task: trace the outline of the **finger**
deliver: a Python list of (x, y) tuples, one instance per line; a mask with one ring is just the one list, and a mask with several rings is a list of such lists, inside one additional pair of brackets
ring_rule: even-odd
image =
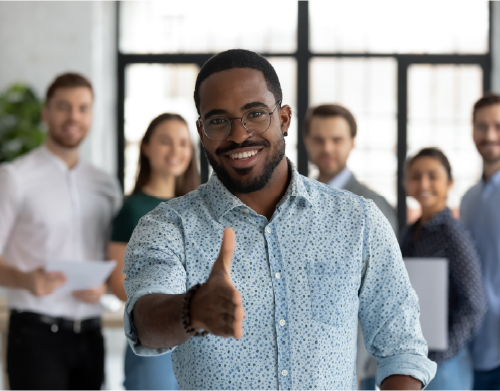
[(235, 247), (235, 234), (233, 229), (228, 227), (224, 230), (222, 242), (219, 255), (217, 259), (212, 268), (212, 272), (224, 273), (230, 276), (231, 272), (231, 264), (234, 251)]
[(60, 281), (65, 282), (66, 278), (65, 274), (61, 272), (47, 272), (46, 271), (45, 276), (49, 281)]

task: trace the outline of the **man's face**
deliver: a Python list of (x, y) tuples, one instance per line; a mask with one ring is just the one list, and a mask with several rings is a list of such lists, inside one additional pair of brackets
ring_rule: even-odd
[(309, 132), (304, 139), (310, 161), (314, 164), (317, 165), (321, 175), (331, 177), (335, 176), (345, 168), (350, 153), (354, 146), (354, 140), (351, 136), (349, 124), (343, 117), (337, 116), (333, 117), (313, 117), (310, 124)]
[[(225, 140), (219, 141), (210, 140), (204, 133), (202, 127), (197, 123), (198, 132), (204, 146), (207, 157), (218, 177), (233, 194), (245, 194), (260, 190), (267, 185), (279, 163), (284, 159), (285, 145), (283, 133), (289, 129), (291, 112), (289, 106), (283, 106), (271, 115), (271, 124), (267, 131), (259, 134), (251, 133), (242, 126), (241, 120), (235, 119), (231, 121), (232, 125), (231, 131)], [(201, 83), (200, 90), (200, 115), (203, 122), (214, 117), (223, 116), (229, 118), (241, 117), (251, 109), (258, 109), (270, 112), (274, 110), (277, 103), (272, 93), (267, 89), (267, 85), (263, 75), (260, 71), (246, 68), (237, 68), (213, 74)]]
[(52, 98), (47, 102), (42, 114), (42, 119), (48, 126), (48, 137), (58, 145), (65, 148), (76, 148), (86, 136), (91, 126), (92, 120), (92, 108), (93, 98), (91, 90), (86, 87), (77, 87), (73, 88), (57, 88)]
[(473, 126), (473, 138), (478, 151), (486, 163), (493, 163), (500, 162), (500, 104), (495, 104), (477, 110)]

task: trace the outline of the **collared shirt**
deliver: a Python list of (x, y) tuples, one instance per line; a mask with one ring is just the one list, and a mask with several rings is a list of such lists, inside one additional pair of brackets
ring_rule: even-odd
[(343, 189), (351, 177), (352, 176), (352, 172), (346, 167), (344, 169), (328, 182), (329, 186), (335, 189)]
[(429, 353), (429, 358), (440, 364), (457, 356), (462, 349), (466, 347), (478, 331), (482, 323), (487, 307), (478, 252), (470, 234), (462, 224), (454, 218), (449, 208), (445, 209), (437, 213), (428, 221), (422, 225), (418, 240), (414, 240), (415, 231), (418, 227), (419, 221), (406, 228), (402, 235), (401, 242), (402, 257), (431, 258), (447, 258), (449, 267), (448, 300), (449, 304), (448, 315), (448, 350)]
[[(36, 149), (12, 162), (0, 165), (0, 253), (7, 263), (24, 272), (30, 271), (45, 266), (48, 260), (56, 259), (69, 261), (106, 260), (106, 250), (113, 216), (118, 211), (122, 198), (119, 186), (115, 179), (81, 160), (73, 169), (69, 169), (63, 161), (54, 155), (45, 146)], [(60, 294), (56, 293), (42, 297), (38, 297), (25, 290), (9, 289), (7, 295), (9, 308), (75, 319), (81, 319), (100, 315), (103, 311), (100, 304), (87, 304), (77, 300), (70, 294)]]
[(497, 171), (488, 182), (481, 181), (467, 192), (462, 201), (461, 208), (461, 220), (470, 231), (474, 240), (476, 241), (482, 267), (483, 276), (489, 308), (482, 326), (475, 339), (472, 350), (475, 369), (485, 371), (500, 367), (500, 171)]
[(358, 314), (361, 320), (366, 343), (371, 354), (379, 359), (377, 383), (392, 374), (408, 374), (427, 384), (434, 375), (436, 366), (427, 357), (427, 346), (420, 329), (418, 299), (410, 284), (395, 236), (389, 224), (372, 202), (299, 175), (293, 167), (292, 173), (290, 185), (270, 221), (255, 212), (230, 193), (214, 174), (208, 182), (189, 194), (161, 204), (153, 211), (141, 219), (128, 245), (125, 258), (125, 289), (129, 298), (124, 318), (125, 332), (134, 351), (141, 355), (156, 355), (171, 351), (164, 349), (150, 350), (141, 345), (132, 318), (133, 306), (141, 296), (152, 293), (180, 294), (195, 284), (205, 282), (219, 253), (224, 227), (232, 227), (236, 235), (236, 246), (232, 262), (231, 279), (242, 296), (245, 310), (244, 335), (240, 340), (209, 335), (203, 338), (194, 337), (174, 349), (172, 356), (176, 377), (182, 389), (357, 389), (355, 362)]

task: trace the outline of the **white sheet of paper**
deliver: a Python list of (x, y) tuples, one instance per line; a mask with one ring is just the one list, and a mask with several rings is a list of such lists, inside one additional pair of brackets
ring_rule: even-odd
[(423, 335), (428, 344), (429, 351), (442, 351), (448, 349), (448, 260), (444, 258), (404, 258), (405, 265), (409, 276), (410, 281), (419, 298), (420, 308), (420, 321)]
[(104, 283), (116, 266), (116, 260), (98, 261), (76, 261), (54, 260), (49, 260), (45, 268), (46, 271), (54, 271), (63, 272), (67, 279), (66, 283), (54, 291), (54, 293), (68, 293), (77, 290), (84, 290), (94, 288)]

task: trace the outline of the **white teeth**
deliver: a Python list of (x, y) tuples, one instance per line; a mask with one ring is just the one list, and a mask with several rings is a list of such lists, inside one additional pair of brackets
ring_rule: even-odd
[(254, 150), (252, 151), (251, 151), (240, 153), (230, 154), (229, 156), (233, 159), (239, 159), (248, 158), (253, 156), (257, 154), (258, 151)]

